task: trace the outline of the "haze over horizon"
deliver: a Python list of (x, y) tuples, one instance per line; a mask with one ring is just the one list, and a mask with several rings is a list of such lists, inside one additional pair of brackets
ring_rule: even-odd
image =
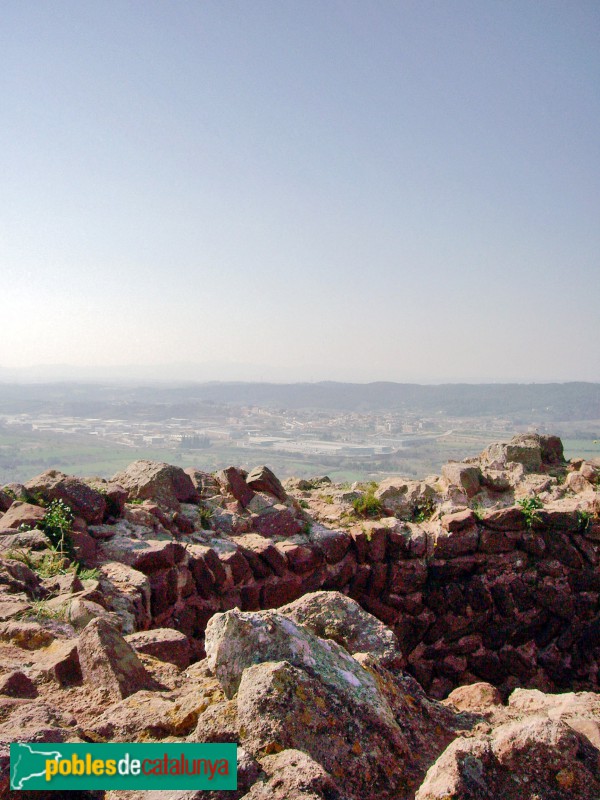
[(3, 8), (0, 86), (2, 90), (0, 233), (3, 325), (0, 376), (110, 374), (160, 371), (195, 380), (462, 382), (600, 381), (600, 224), (600, 9), (594, 2), (412, 2), (329, 0), (182, 3), (55, 0), (51, 5), (23, 0)]

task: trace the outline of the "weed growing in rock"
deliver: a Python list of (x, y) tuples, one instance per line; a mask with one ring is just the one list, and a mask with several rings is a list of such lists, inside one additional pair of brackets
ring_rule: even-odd
[(41, 621), (46, 620), (68, 621), (68, 610), (66, 605), (56, 608), (49, 606), (48, 601), (41, 600), (37, 601), (33, 601), (30, 608), (23, 612), (22, 618), (34, 618)]
[(74, 559), (75, 557), (71, 535), (73, 516), (71, 509), (61, 500), (53, 500), (48, 508), (40, 525), (56, 553), (62, 558)]
[(522, 498), (516, 502), (521, 508), (525, 518), (527, 528), (531, 528), (534, 522), (538, 522), (540, 518), (538, 513), (539, 509), (543, 508), (543, 502), (536, 496), (531, 496), (533, 497)]
[(78, 563), (76, 570), (78, 576), (82, 581), (89, 580), (97, 580), (101, 575), (100, 571), (96, 568), (84, 568)]
[(578, 528), (579, 532), (585, 533), (590, 526), (592, 522), (593, 515), (588, 511), (579, 509), (577, 512)]
[(382, 506), (381, 502), (374, 494), (374, 489), (370, 488), (360, 497), (355, 499), (352, 504), (355, 513), (361, 516), (369, 516), (374, 517), (380, 515), (382, 512)]
[(198, 506), (197, 512), (199, 521), (202, 528), (207, 530), (211, 529), (211, 522), (213, 515), (213, 510), (204, 506)]
[(434, 500), (430, 498), (425, 498), (415, 505), (413, 512), (413, 521), (417, 523), (421, 523), (430, 519), (436, 509), (436, 505)]

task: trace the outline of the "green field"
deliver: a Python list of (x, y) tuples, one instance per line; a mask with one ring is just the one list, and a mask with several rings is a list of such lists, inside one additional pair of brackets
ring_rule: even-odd
[[(346, 457), (300, 456), (296, 453), (285, 453), (269, 449), (253, 449), (222, 445), (194, 451), (151, 447), (124, 447), (93, 437), (25, 433), (15, 434), (0, 430), (0, 485), (10, 482), (23, 482), (48, 469), (57, 469), (72, 475), (109, 477), (135, 460), (143, 458), (194, 467), (211, 472), (232, 464), (248, 469), (266, 462), (282, 479), (291, 476), (306, 477), (326, 474), (336, 482), (374, 479), (379, 480), (391, 475), (419, 478), (439, 473), (444, 463), (478, 455), (491, 441), (508, 441), (512, 434), (505, 431), (464, 430), (445, 436), (419, 442), (389, 457), (363, 459)], [(592, 439), (566, 437), (564, 441), (566, 457), (600, 458), (600, 444)]]

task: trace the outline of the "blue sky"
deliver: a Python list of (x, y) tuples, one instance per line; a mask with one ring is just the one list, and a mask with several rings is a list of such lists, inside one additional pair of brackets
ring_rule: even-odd
[[(600, 8), (596, 2), (427, 2), (331, 0), (160, 1), (92, 0), (20, 1), (4, 5), (0, 25), (0, 173), (0, 250), (3, 326), (0, 368), (66, 364), (103, 374), (113, 366), (144, 365), (191, 377), (297, 380), (495, 381), (600, 380)], [(184, 364), (207, 365), (202, 372)]]

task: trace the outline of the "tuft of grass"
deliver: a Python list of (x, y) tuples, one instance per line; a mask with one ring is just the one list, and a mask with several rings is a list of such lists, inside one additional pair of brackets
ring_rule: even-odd
[(480, 502), (476, 501), (471, 501), (470, 507), (474, 514), (476, 519), (480, 521), (483, 519), (485, 511), (484, 506)]
[(300, 507), (304, 509), (308, 509), (309, 507), (309, 503), (304, 499), (300, 499), (299, 502)]
[(142, 498), (132, 498), (127, 501), (129, 505), (130, 504), (140, 505), (144, 502)]
[(531, 528), (534, 522), (538, 522), (540, 519), (538, 512), (543, 506), (542, 502), (536, 495), (531, 497), (522, 498), (516, 502), (521, 508), (525, 518), (527, 528)]
[(381, 502), (374, 494), (374, 488), (370, 487), (361, 497), (355, 499), (352, 504), (355, 513), (361, 516), (367, 516), (374, 517), (380, 515), (383, 511)]
[(323, 502), (327, 504), (333, 504), (334, 500), (333, 495), (329, 494), (321, 494), (323, 495), (319, 495), (319, 499)]
[(23, 612), (22, 618), (33, 618), (41, 621), (45, 620), (68, 621), (68, 610), (66, 605), (58, 608), (53, 608), (49, 606), (47, 601), (40, 600), (38, 601), (33, 601), (30, 608)]

